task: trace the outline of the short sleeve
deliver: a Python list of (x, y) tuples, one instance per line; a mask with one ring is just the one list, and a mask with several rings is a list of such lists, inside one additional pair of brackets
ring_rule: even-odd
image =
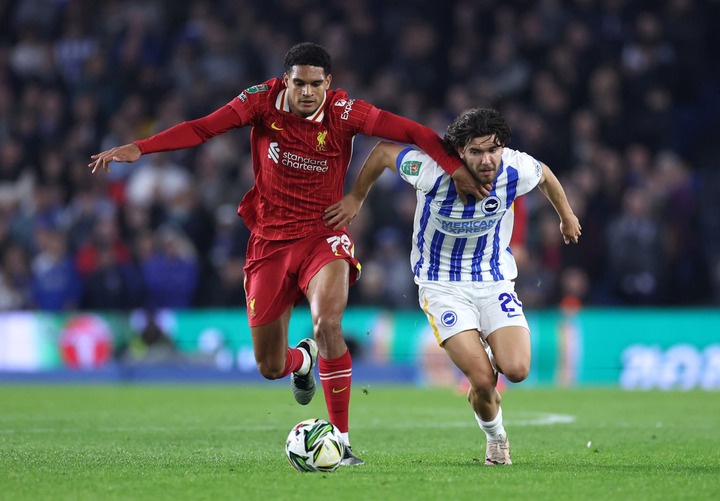
[(445, 175), (444, 171), (430, 156), (423, 152), (410, 148), (406, 148), (399, 153), (396, 162), (396, 168), (401, 178), (410, 184), (417, 190), (427, 193), (431, 190), (440, 176)]
[(271, 80), (262, 84), (252, 86), (242, 91), (238, 96), (228, 103), (238, 115), (242, 121), (242, 125), (253, 125), (260, 110), (264, 108), (264, 104), (268, 100), (272, 85), (275, 80)]
[(521, 152), (514, 152), (516, 156), (512, 164), (518, 169), (519, 177), (518, 175), (517, 195), (523, 195), (531, 191), (538, 185), (542, 177), (542, 163), (527, 153)]

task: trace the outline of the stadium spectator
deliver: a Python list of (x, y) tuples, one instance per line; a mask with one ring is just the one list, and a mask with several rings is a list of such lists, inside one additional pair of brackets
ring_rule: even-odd
[(79, 307), (82, 294), (82, 284), (81, 279), (75, 267), (72, 256), (68, 252), (66, 236), (64, 232), (43, 222), (37, 224), (34, 234), (38, 252), (33, 259), (31, 267), (32, 275), (31, 289), (32, 293), (32, 303), (37, 309), (52, 311), (63, 311), (75, 309)]
[(30, 308), (33, 304), (31, 296), (31, 275), (29, 259), (28, 255), (21, 246), (15, 243), (10, 243), (2, 252), (2, 258), (0, 264), (0, 310), (20, 310)]
[(100, 254), (112, 248), (112, 260), (122, 264), (129, 264), (132, 260), (132, 255), (129, 246), (121, 240), (119, 224), (114, 212), (104, 212), (105, 208), (100, 208), (90, 205), (89, 209), (98, 208), (97, 213), (91, 224), (91, 232), (88, 237), (77, 241), (81, 242), (76, 252), (76, 264), (78, 272), (84, 276), (91, 274), (100, 267)]
[(35, 179), (31, 167), (26, 164), (26, 156), (22, 143), (15, 138), (11, 137), (5, 137), (0, 145), (0, 204), (5, 206), (10, 205), (26, 205), (32, 199), (35, 187)]
[(158, 153), (144, 161), (142, 167), (132, 171), (128, 179), (125, 191), (126, 198), (130, 203), (148, 207), (154, 205), (161, 207), (165, 207), (189, 188), (192, 182), (190, 175), (186, 170), (176, 163), (165, 153)]
[(452, 188), (449, 176), (426, 154), (400, 145), (380, 142), (365, 162), (351, 191), (339, 202), (329, 207), (325, 216), (331, 227), (341, 227), (350, 223), (360, 209), (373, 183), (386, 168), (396, 172), (418, 191), (411, 262), (414, 277), (419, 289), (419, 301), (438, 343), (471, 383), (468, 398), (478, 423), (487, 436), (485, 465), (512, 464), (497, 386), (499, 372), (512, 382), (522, 382), (529, 374), (531, 353), (529, 327), (514, 285), (518, 267), (509, 248), (513, 227), (513, 201), (538, 186), (552, 204), (560, 219), (560, 235), (565, 244), (577, 243), (581, 234), (581, 226), (568, 202), (562, 186), (548, 166), (527, 154), (506, 147), (511, 138), (510, 128), (500, 113), (492, 109), (471, 109), (459, 117), (449, 126), (444, 140), (448, 151), (456, 152), (477, 178), (484, 183), (493, 183), (487, 199), (463, 203)]
[(196, 251), (192, 243), (181, 229), (168, 225), (160, 227), (152, 240), (148, 239), (142, 244), (148, 247), (143, 253), (144, 258), (139, 262), (146, 294), (145, 303), (154, 309), (171, 308), (191, 308), (197, 290), (199, 278), (199, 269)]
[(652, 304), (660, 295), (664, 286), (661, 270), (665, 268), (667, 261), (667, 252), (661, 232), (661, 227), (653, 206), (651, 194), (645, 187), (629, 188), (624, 195), (622, 212), (611, 221), (607, 229), (608, 279), (616, 304), (626, 304), (643, 305)]
[(118, 250), (109, 243), (100, 243), (94, 250), (94, 265), (91, 271), (82, 277), (83, 285), (83, 294), (80, 307), (90, 310), (121, 310), (125, 311), (143, 306), (142, 285), (142, 279), (133, 262), (121, 261), (117, 258)]
[(201, 284), (198, 303), (202, 305), (244, 306), (246, 302), (243, 268), (245, 264), (245, 251), (250, 235), (244, 224), (237, 224), (237, 216), (236, 207), (228, 203), (217, 207), (215, 213), (214, 224), (215, 228), (213, 240), (207, 255), (206, 271)]

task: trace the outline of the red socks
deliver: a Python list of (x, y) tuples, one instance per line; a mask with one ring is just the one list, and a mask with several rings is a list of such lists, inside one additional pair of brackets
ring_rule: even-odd
[(285, 377), (291, 373), (297, 371), (302, 367), (304, 360), (303, 353), (300, 349), (288, 347), (286, 354), (285, 367), (283, 373), (281, 377)]
[(330, 422), (336, 426), (340, 432), (346, 433), (349, 431), (348, 422), (348, 416), (350, 397), (350, 391), (352, 375), (352, 361), (349, 350), (343, 355), (335, 359), (329, 360), (319, 357), (319, 370), (320, 380), (323, 388)]
[[(348, 415), (352, 374), (352, 360), (348, 349), (344, 355), (335, 359), (329, 360), (319, 356), (318, 363), (320, 378), (324, 393), (330, 422), (336, 426), (340, 432), (347, 433), (349, 429), (348, 422)], [(304, 360), (302, 351), (296, 348), (288, 348), (286, 355), (285, 366), (282, 377), (298, 370), (302, 367)]]

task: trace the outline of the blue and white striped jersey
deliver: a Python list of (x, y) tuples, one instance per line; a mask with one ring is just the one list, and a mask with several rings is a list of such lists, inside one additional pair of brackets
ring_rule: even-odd
[(542, 164), (529, 155), (506, 147), (503, 151), (499, 172), (489, 196), (473, 204), (463, 205), (456, 192), (454, 183), (438, 164), (423, 152), (407, 148), (398, 155), (396, 167), (402, 178), (416, 188), (417, 196), (411, 256), (411, 263), (416, 282), (433, 281), (488, 281), (511, 280), (517, 277), (517, 268), (509, 246), (513, 228), (514, 214), (512, 205), (516, 197), (527, 193), (537, 186), (542, 176)]

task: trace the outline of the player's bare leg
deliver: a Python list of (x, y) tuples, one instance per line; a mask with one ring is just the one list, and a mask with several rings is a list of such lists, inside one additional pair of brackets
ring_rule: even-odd
[(349, 284), (349, 266), (346, 261), (339, 259), (324, 265), (310, 280), (307, 291), (307, 297), (310, 307), (313, 324), (313, 331), (321, 357), (328, 359), (338, 358), (346, 353), (348, 349), (342, 335), (341, 320), (347, 305)]
[(313, 324), (313, 330), (319, 351), (319, 373), (325, 396), (329, 419), (340, 431), (346, 443), (346, 452), (342, 465), (356, 465), (364, 463), (352, 453), (349, 440), (349, 408), (352, 372), (352, 359), (342, 335), (342, 317), (347, 304), (349, 284), (349, 264), (344, 260), (335, 260), (322, 267), (310, 281), (306, 293), (310, 306)]
[(446, 351), (455, 365), (463, 372), (470, 382), (469, 400), (476, 414), (486, 421), (492, 420), (497, 414), (500, 402), (500, 394), (495, 390), (497, 377), (482, 343), (478, 331), (474, 330), (467, 330), (452, 336), (443, 343), (443, 347)]
[(317, 361), (317, 348), (313, 339), (303, 339), (296, 348), (288, 348), (288, 339), (289, 321), (293, 309), (291, 305), (280, 317), (265, 325), (251, 327), (251, 332), (256, 362), (260, 373), (267, 379), (276, 379), (283, 378), (292, 372), (292, 383), (293, 393), (297, 402), (304, 405), (310, 402), (315, 392), (314, 367)]
[(487, 436), (486, 461), (487, 465), (504, 464), (512, 464), (509, 454), (509, 444), (502, 420), (502, 411), (500, 406), (501, 396), (496, 389), (497, 381), (497, 374), (481, 341), (479, 332), (475, 330), (461, 332), (444, 341), (443, 346), (453, 362), (467, 377), (471, 387), (468, 393), (468, 398), (478, 423)]
[(509, 326), (498, 329), (487, 336), (487, 342), (492, 350), (496, 364), (500, 372), (510, 381), (515, 383), (523, 381), (527, 376), (529, 372), (531, 357), (531, 349), (530, 336), (529, 332), (526, 328), (518, 326)]
[(287, 375), (286, 368), (288, 349), (288, 336), (289, 322), (293, 307), (291, 306), (276, 319), (269, 323), (261, 326), (255, 326), (251, 327), (251, 333), (255, 358), (258, 369), (262, 376), (268, 379), (277, 379)]

